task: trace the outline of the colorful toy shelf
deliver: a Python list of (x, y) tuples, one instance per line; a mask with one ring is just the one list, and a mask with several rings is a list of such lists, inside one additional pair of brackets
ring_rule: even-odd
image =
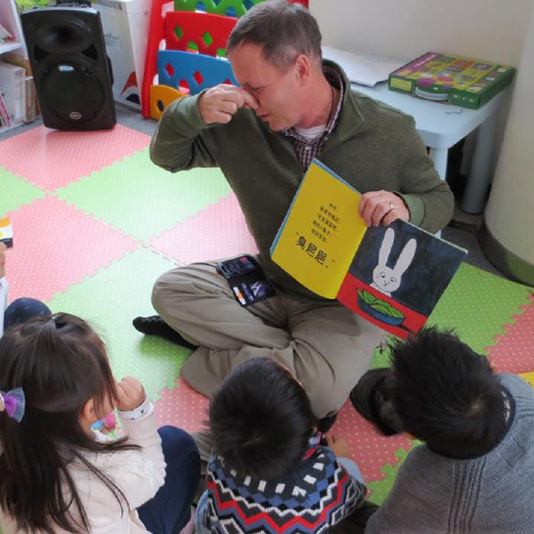
[[(204, 89), (220, 83), (236, 83), (230, 65), (225, 58), (225, 49), (228, 38), (239, 17), (261, 0), (153, 0), (151, 14), (142, 90), (142, 113), (144, 117), (159, 119), (165, 108), (174, 100), (189, 93), (196, 94)], [(307, 0), (297, 1), (307, 7)]]
[(178, 0), (174, 0), (175, 11), (194, 11), (199, 10), (214, 14), (223, 15), (236, 18), (243, 16), (251, 7), (263, 1), (264, 0)]
[(196, 94), (207, 88), (224, 83), (237, 85), (229, 62), (221, 59), (185, 51), (173, 50), (163, 50), (158, 53), (157, 63), (159, 83), (163, 85), (178, 88), (182, 94)]

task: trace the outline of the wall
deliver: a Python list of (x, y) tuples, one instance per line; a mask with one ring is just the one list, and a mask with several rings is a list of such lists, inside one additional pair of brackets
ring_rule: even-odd
[(434, 0), (310, 0), (310, 10), (318, 20), (323, 36), (323, 44), (359, 53), (403, 60), (410, 60), (428, 51), (432, 51), (469, 56), (478, 59), (518, 66), (521, 56), (533, 0), (450, 0), (446, 2)]
[(514, 91), (510, 113), (501, 152), (499, 158), (493, 187), (485, 214), (487, 226), (493, 236), (504, 248), (530, 264), (530, 281), (534, 284), (534, 242), (532, 230), (534, 226), (534, 162), (532, 126), (534, 122), (534, 108), (531, 103), (534, 81), (534, 8), (530, 17), (530, 25), (527, 36)]
[[(450, 0), (446, 2), (434, 0), (309, 0), (309, 9), (319, 22), (323, 38), (323, 44), (366, 55), (410, 61), (428, 51), (436, 51), (505, 64), (517, 67), (521, 59), (529, 21), (534, 0)], [(494, 169), (508, 113), (509, 107), (506, 103), (499, 112), (495, 155), (490, 168)], [(463, 173), (468, 173), (473, 145), (476, 136), (476, 131), (468, 139), (464, 151)]]

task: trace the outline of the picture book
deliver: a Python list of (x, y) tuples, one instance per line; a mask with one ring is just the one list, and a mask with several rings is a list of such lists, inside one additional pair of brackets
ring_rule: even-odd
[(471, 59), (432, 52), (429, 52), (389, 74), (388, 85), (390, 90), (401, 92), (432, 100), (447, 102), (455, 105), (472, 109), (478, 109), (506, 87), (512, 83), (515, 71), (512, 67)]
[(361, 194), (341, 178), (317, 160), (313, 161), (302, 181), (271, 248), (272, 260), (304, 286), (322, 297), (339, 300), (342, 304), (378, 326), (403, 339), (421, 329), (464, 258), (467, 252), (405, 221), (397, 220), (388, 226), (368, 227), (358, 213)]
[(9, 218), (0, 218), (0, 242), (5, 244), (8, 248), (13, 246), (13, 233), (12, 226), (11, 222)]

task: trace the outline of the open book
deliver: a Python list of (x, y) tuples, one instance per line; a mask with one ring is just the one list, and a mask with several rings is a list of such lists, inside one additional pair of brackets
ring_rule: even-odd
[(396, 220), (390, 226), (367, 227), (357, 211), (361, 196), (354, 188), (317, 160), (313, 161), (303, 179), (271, 248), (272, 260), (308, 289), (323, 297), (338, 300), (344, 305), (373, 323), (403, 339), (421, 329), (464, 258), (466, 251), (404, 221)]
[(11, 222), (9, 218), (0, 218), (0, 242), (4, 243), (8, 248), (13, 246), (13, 233), (12, 226)]

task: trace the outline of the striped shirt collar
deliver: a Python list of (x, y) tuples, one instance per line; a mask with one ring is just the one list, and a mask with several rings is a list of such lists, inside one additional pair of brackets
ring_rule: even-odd
[(337, 124), (340, 115), (343, 99), (345, 89), (340, 75), (334, 68), (327, 66), (323, 66), (323, 72), (330, 85), (340, 91), (338, 103), (334, 113), (330, 117), (325, 130), (322, 135), (311, 141), (298, 134), (294, 127), (281, 131), (281, 133), (292, 140), (301, 166), (304, 172), (308, 168), (313, 158), (319, 155), (326, 141)]

